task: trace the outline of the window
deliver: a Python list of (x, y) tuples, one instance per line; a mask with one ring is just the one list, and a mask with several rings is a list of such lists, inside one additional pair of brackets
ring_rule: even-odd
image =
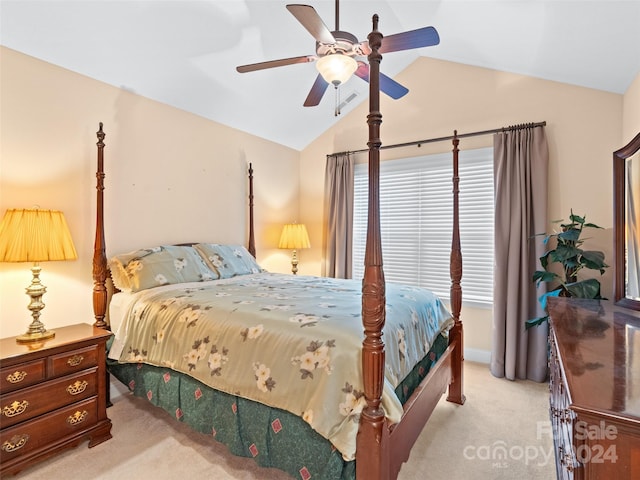
[[(445, 299), (449, 299), (451, 282), (449, 268), (452, 233), (452, 153), (380, 162), (380, 215), (384, 270), (386, 281), (426, 287)], [(491, 305), (493, 297), (494, 229), (493, 148), (484, 148), (459, 152), (460, 192), (459, 196), (460, 228), (463, 265), (462, 289), (465, 303)], [(367, 222), (368, 164), (357, 164), (355, 168), (353, 272), (354, 278), (363, 278)]]

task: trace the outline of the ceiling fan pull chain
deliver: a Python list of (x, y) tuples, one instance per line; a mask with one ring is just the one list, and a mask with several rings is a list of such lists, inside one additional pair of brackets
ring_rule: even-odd
[(340, 115), (341, 114), (340, 107), (340, 90), (338, 85), (336, 85), (335, 88), (335, 103), (334, 116), (336, 117)]

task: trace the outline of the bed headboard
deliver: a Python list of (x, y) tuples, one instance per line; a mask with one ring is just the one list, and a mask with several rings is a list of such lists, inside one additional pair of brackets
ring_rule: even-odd
[(96, 134), (98, 139), (97, 146), (97, 168), (96, 172), (97, 182), (96, 224), (93, 259), (93, 305), (95, 320), (95, 326), (102, 328), (108, 328), (106, 320), (107, 300), (108, 297), (106, 283), (108, 276), (108, 271), (105, 246), (104, 223), (104, 149), (105, 145), (104, 141), (105, 135), (102, 122), (100, 122), (98, 131)]
[[(93, 280), (93, 307), (95, 319), (94, 325), (98, 327), (108, 329), (109, 325), (106, 319), (109, 294), (107, 286), (107, 281), (110, 277), (106, 254), (105, 239), (104, 210), (104, 161), (105, 135), (102, 122), (99, 122), (99, 129), (96, 133), (98, 140), (97, 144), (96, 196), (96, 225), (92, 268)], [(256, 252), (254, 231), (253, 172), (252, 163), (248, 164), (249, 194), (249, 232), (247, 249), (255, 258)]]

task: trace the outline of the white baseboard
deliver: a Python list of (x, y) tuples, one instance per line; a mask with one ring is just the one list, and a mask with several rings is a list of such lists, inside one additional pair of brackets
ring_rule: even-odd
[(486, 364), (490, 364), (491, 356), (491, 352), (489, 351), (472, 348), (464, 348), (464, 356), (465, 360), (468, 360), (474, 362)]

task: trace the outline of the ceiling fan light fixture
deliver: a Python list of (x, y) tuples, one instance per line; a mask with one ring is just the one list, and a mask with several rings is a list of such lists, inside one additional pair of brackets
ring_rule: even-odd
[(319, 72), (327, 82), (337, 87), (339, 85), (349, 80), (358, 67), (356, 60), (352, 57), (341, 53), (336, 53), (324, 56), (318, 59), (316, 63), (316, 66)]

